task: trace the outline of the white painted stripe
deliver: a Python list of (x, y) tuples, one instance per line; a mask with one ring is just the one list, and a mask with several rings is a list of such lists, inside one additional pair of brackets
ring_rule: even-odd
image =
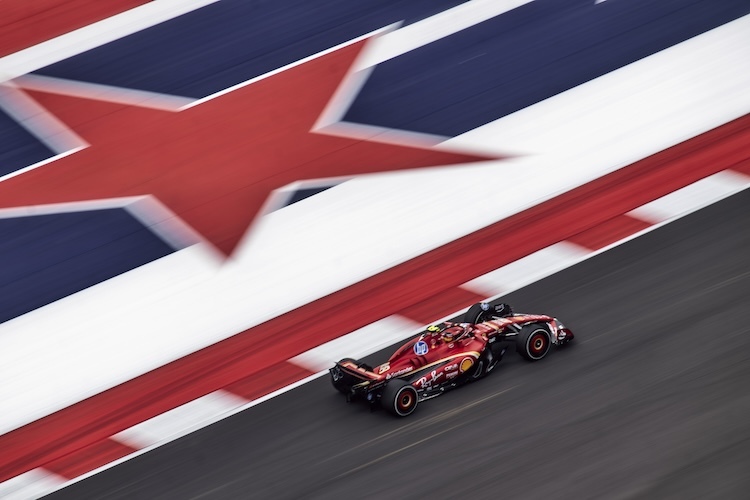
[(707, 204), (720, 199), (742, 187), (750, 184), (750, 177), (740, 173), (731, 171), (722, 171), (698, 181), (642, 206), (631, 211), (627, 215), (655, 224), (681, 215), (697, 206)]
[(376, 41), (374, 49), (368, 53), (367, 57), (357, 62), (357, 70), (367, 68), (383, 62), (475, 25), (529, 3), (534, 0), (472, 0), (437, 14), (427, 19), (402, 28), (382, 37)]
[(49, 112), (24, 92), (9, 82), (0, 85), (0, 108), (20, 125), (44, 144), (55, 154), (62, 154), (74, 150), (80, 150), (89, 144), (55, 116)]
[(203, 427), (204, 422), (214, 420), (225, 414), (245, 405), (248, 401), (227, 391), (219, 390), (180, 406), (143, 422), (112, 436), (113, 439), (135, 449), (145, 448), (169, 439), (176, 435), (182, 435)]
[(138, 202), (142, 197), (125, 197), (121, 198), (113, 198), (66, 203), (58, 203), (43, 205), (36, 205), (21, 207), (4, 208), (0, 209), (0, 218), (12, 218), (43, 215), (57, 213), (57, 214), (123, 208), (130, 204)]
[(0, 58), (0, 81), (10, 80), (126, 36), (216, 2), (217, 0), (155, 0), (143, 5), (28, 48), (7, 56)]
[(121, 104), (175, 112), (193, 102), (196, 99), (146, 91), (51, 77), (40, 75), (29, 74), (16, 78), (13, 82), (24, 89), (81, 98), (91, 99)]
[(319, 346), (288, 360), (288, 361), (311, 371), (316, 372), (332, 367), (335, 362), (345, 357), (360, 358), (415, 335), (423, 326), (406, 318), (396, 315), (392, 315), (355, 331)]
[(33, 164), (0, 177), (0, 182), (1, 182), (33, 170), (37, 168), (42, 167), (54, 162), (59, 159), (66, 157), (79, 151), (84, 148), (77, 148), (54, 156)]
[(525, 257), (461, 285), (461, 287), (475, 293), (489, 297), (512, 291), (527, 285), (567, 267), (580, 260), (592, 252), (582, 247), (569, 242), (563, 241), (535, 252)]
[(0, 497), (4, 500), (30, 500), (38, 498), (48, 494), (62, 487), (65, 483), (66, 479), (40, 468), (37, 468), (27, 472), (1, 483), (0, 484)]

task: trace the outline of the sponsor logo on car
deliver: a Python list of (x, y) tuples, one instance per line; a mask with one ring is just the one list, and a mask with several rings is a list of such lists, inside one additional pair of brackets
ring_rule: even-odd
[(442, 376), (442, 372), (439, 374), (436, 370), (432, 370), (428, 376), (424, 376), (419, 379), (416, 384), (423, 389), (427, 389), (431, 388), (433, 383), (437, 382)]
[(394, 372), (386, 375), (386, 379), (391, 379), (391, 378), (399, 376), (412, 371), (414, 367), (408, 367), (401, 369)]
[(428, 344), (421, 340), (414, 344), (414, 348), (413, 349), (416, 355), (426, 355), (429, 350)]
[(467, 371), (473, 366), (474, 362), (473, 358), (467, 357), (461, 360), (459, 367), (461, 373), (463, 373)]

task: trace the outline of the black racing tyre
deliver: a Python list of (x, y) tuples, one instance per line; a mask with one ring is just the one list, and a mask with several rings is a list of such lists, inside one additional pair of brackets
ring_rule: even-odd
[(547, 355), (552, 344), (552, 336), (547, 325), (541, 324), (533, 324), (524, 326), (516, 339), (516, 350), (526, 359), (530, 361), (538, 361)]
[(409, 382), (399, 379), (391, 379), (383, 390), (381, 400), (381, 404), (386, 410), (395, 415), (401, 417), (405, 417), (414, 412), (418, 403), (418, 394), (415, 388)]
[(480, 323), (486, 321), (491, 318), (490, 314), (493, 309), (486, 310), (482, 307), (482, 303), (475, 303), (467, 311), (464, 316), (464, 322), (474, 324)]
[(523, 327), (516, 339), (516, 347), (518, 352), (526, 359), (530, 361), (538, 361), (545, 357), (549, 351), (551, 346), (551, 334), (549, 328), (543, 324), (531, 324)]

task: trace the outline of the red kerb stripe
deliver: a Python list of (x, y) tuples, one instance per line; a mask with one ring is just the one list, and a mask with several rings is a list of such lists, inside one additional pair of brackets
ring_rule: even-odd
[(55, 460), (45, 465), (46, 469), (68, 479), (72, 479), (130, 454), (137, 450), (111, 439), (104, 439)]
[(595, 251), (647, 228), (651, 225), (641, 220), (625, 215), (620, 215), (608, 220), (599, 225), (572, 236), (568, 241), (577, 244)]

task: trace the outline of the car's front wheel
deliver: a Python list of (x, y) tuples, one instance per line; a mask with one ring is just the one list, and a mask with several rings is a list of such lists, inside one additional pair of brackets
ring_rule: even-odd
[(517, 351), (526, 359), (530, 361), (536, 361), (540, 360), (546, 356), (550, 349), (551, 343), (551, 335), (549, 329), (546, 325), (536, 324), (531, 324), (523, 327), (516, 340)]
[(485, 321), (491, 318), (491, 314), (492, 310), (491, 306), (487, 303), (475, 303), (468, 309), (464, 316), (463, 321), (467, 323), (477, 324)]
[(400, 417), (405, 417), (413, 413), (417, 406), (418, 402), (418, 394), (415, 388), (411, 384), (406, 381), (398, 379), (393, 379), (385, 386), (381, 399), (381, 405), (387, 410), (393, 414)]

